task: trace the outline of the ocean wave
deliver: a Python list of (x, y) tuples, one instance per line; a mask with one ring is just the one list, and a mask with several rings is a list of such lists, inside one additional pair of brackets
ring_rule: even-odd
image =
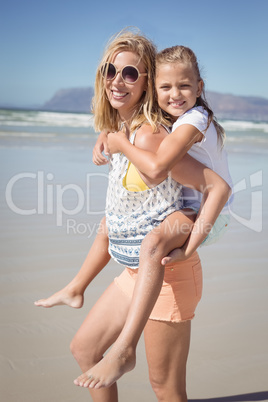
[(243, 132), (250, 131), (257, 131), (265, 133), (268, 133), (268, 123), (262, 122), (245, 121), (231, 120), (221, 120), (223, 121), (219, 121), (225, 130), (226, 131), (232, 131), (236, 132), (245, 131)]
[(29, 132), (24, 132), (20, 131), (16, 132), (10, 132), (0, 131), (0, 138), (24, 138), (31, 138), (35, 139), (48, 138), (58, 138), (60, 141), (61, 137), (63, 141), (66, 139), (72, 139), (76, 140), (83, 139), (88, 140), (96, 137), (96, 135), (88, 134), (84, 134), (78, 133), (72, 134), (66, 133), (62, 134), (56, 133), (51, 133)]
[(264, 144), (266, 146), (268, 145), (267, 141), (267, 137), (261, 136), (257, 136), (252, 135), (246, 136), (245, 135), (237, 136), (228, 135), (228, 133), (227, 132), (226, 141), (228, 143), (251, 143), (256, 145), (260, 144)]
[(53, 138), (57, 136), (57, 134), (49, 133), (39, 133), (21, 132), (1, 132), (0, 130), (0, 137), (4, 137), (8, 138), (15, 137), (36, 138)]
[(249, 154), (249, 153), (253, 155), (268, 155), (268, 148), (257, 146), (259, 147), (248, 147), (247, 144), (243, 144), (231, 143), (233, 144), (228, 144), (228, 149), (227, 147), (228, 154), (232, 153)]
[(72, 127), (76, 128), (83, 127), (94, 127), (93, 114), (67, 113), (54, 112), (34, 111), (26, 111), (0, 110), (0, 125), (9, 126), (23, 126), (21, 127), (30, 126), (53, 127)]
[[(44, 135), (45, 132), (54, 134), (55, 132), (62, 135), (71, 134), (76, 136), (83, 134), (93, 136), (95, 135), (94, 126), (94, 119), (92, 114), (82, 113), (71, 113), (24, 110), (8, 110), (0, 109), (0, 131), (7, 131), (11, 133), (14, 132), (21, 133), (15, 135), (26, 136)], [(268, 126), (268, 122), (260, 122), (236, 120), (219, 120), (226, 132), (228, 138), (236, 137), (229, 140), (238, 142), (245, 140), (251, 142), (252, 140), (259, 141), (267, 141)]]

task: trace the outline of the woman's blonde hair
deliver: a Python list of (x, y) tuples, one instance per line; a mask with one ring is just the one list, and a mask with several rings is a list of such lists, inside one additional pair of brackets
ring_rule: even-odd
[[(197, 81), (204, 81), (201, 77), (200, 71), (198, 63), (196, 56), (193, 51), (189, 48), (184, 46), (172, 46), (174, 47), (167, 48), (158, 53), (156, 57), (156, 70), (161, 64), (172, 63), (182, 63), (187, 65), (191, 67), (194, 71), (197, 77)], [(197, 99), (196, 106), (202, 106), (208, 113), (208, 119), (207, 130), (211, 122), (213, 122), (215, 126), (217, 133), (218, 138), (221, 144), (223, 144), (225, 137), (225, 133), (223, 128), (217, 121), (215, 116), (206, 99), (204, 85), (201, 95)]]
[(95, 82), (95, 91), (92, 103), (92, 111), (94, 115), (95, 128), (96, 132), (105, 129), (112, 131), (118, 131), (122, 123), (118, 112), (111, 105), (106, 95), (104, 80), (101, 69), (104, 64), (111, 61), (115, 53), (125, 51), (129, 51), (137, 54), (144, 65), (147, 75), (147, 81), (146, 88), (138, 104), (136, 109), (133, 113), (133, 117), (130, 126), (131, 131), (134, 130), (144, 123), (149, 123), (156, 132), (161, 113), (156, 100), (155, 85), (155, 67), (156, 47), (151, 41), (137, 31), (133, 31), (125, 29), (111, 38), (106, 47), (101, 61), (97, 70)]

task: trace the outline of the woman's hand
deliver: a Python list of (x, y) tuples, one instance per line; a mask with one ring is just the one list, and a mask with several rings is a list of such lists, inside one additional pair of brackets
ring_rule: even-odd
[(122, 131), (119, 131), (115, 133), (109, 133), (107, 139), (108, 143), (108, 147), (110, 154), (118, 153), (121, 152), (121, 145), (123, 141), (128, 141), (128, 137), (126, 133)]
[[(94, 164), (98, 165), (104, 165), (108, 163), (108, 159), (107, 158), (109, 155), (109, 151), (107, 141), (107, 136), (108, 132), (105, 130), (100, 133), (95, 145), (93, 149), (93, 155), (92, 159)], [(106, 155), (107, 157), (103, 156)]]

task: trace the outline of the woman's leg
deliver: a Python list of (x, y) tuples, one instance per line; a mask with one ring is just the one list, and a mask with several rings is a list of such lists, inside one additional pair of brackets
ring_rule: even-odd
[(158, 401), (173, 402), (187, 402), (186, 383), (186, 367), (190, 343), (191, 321), (176, 323), (153, 320), (149, 319), (144, 331), (146, 352), (149, 369), (150, 382), (155, 393)]
[(181, 247), (187, 239), (195, 218), (187, 216), (180, 212), (175, 212), (169, 216), (155, 229), (147, 235), (142, 244), (140, 255), (140, 264), (139, 271), (127, 319), (123, 329), (118, 338), (109, 352), (101, 362), (90, 371), (93, 377), (89, 383), (91, 387), (103, 387), (111, 384), (129, 370), (130, 362), (132, 359), (134, 368), (136, 346), (161, 289), (164, 275), (164, 268), (161, 264), (161, 259), (176, 247)]
[[(108, 349), (118, 336), (121, 331), (127, 316), (130, 300), (113, 282), (99, 299), (91, 310), (75, 336), (71, 344), (71, 350), (82, 371), (85, 372), (101, 360), (104, 352)], [(114, 383), (111, 387), (98, 390), (90, 389), (91, 395), (94, 401), (103, 402), (118, 402), (116, 383)], [(75, 385), (87, 386), (88, 376), (84, 374), (80, 379), (75, 381)]]
[(84, 291), (97, 274), (103, 269), (110, 260), (110, 256), (108, 252), (108, 240), (105, 217), (103, 218), (99, 226), (99, 230), (91, 248), (80, 270), (70, 283), (65, 287), (48, 298), (46, 299), (41, 299), (35, 302), (35, 306), (50, 307), (58, 305), (67, 305), (76, 308), (81, 308), (84, 300)]

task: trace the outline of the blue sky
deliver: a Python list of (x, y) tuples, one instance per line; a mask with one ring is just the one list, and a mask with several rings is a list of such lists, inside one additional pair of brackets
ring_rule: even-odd
[(267, 49), (268, 41), (267, 28), (268, 0), (195, 0), (187, 1), (175, 0), (158, 2), (157, 0), (116, 1), (78, 0), (10, 0), (1, 2), (0, 29), (1, 40), (0, 87), (0, 105), (6, 104), (22, 106), (41, 105), (52, 97), (58, 89), (65, 88), (93, 86), (96, 68), (106, 41), (115, 33), (127, 26), (137, 26), (146, 35), (153, 40), (159, 49), (178, 44), (182, 44), (191, 47), (197, 55), (208, 90), (239, 95), (261, 96), (268, 99), (268, 81), (267, 77), (268, 55)]

